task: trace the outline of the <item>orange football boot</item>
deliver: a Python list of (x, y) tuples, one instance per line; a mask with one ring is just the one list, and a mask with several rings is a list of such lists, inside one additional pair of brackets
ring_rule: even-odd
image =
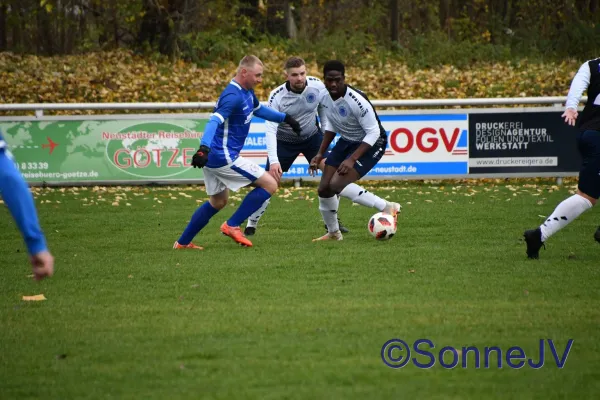
[(220, 228), (222, 234), (230, 237), (237, 243), (243, 246), (248, 247), (252, 247), (253, 245), (251, 241), (245, 237), (240, 228), (241, 227), (230, 227), (225, 221)]
[(194, 245), (194, 244), (190, 242), (190, 243), (186, 245), (182, 245), (180, 244), (176, 241), (173, 246), (173, 249), (187, 249), (204, 250), (204, 248), (200, 246)]

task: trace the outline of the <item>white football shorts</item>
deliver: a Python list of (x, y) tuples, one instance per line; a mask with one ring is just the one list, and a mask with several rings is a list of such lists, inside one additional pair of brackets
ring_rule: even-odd
[(227, 189), (237, 191), (242, 188), (251, 184), (261, 177), (266, 172), (262, 167), (240, 156), (232, 163), (223, 167), (215, 168), (204, 167), (204, 179), (207, 195), (215, 195)]

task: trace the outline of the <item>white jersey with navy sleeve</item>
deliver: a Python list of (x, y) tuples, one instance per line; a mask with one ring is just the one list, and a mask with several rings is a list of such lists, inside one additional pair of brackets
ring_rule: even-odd
[(333, 100), (326, 89), (324, 90), (322, 104), (325, 109), (326, 120), (323, 126), (324, 130), (338, 133), (346, 140), (352, 142), (365, 142), (373, 146), (379, 139), (386, 140), (386, 131), (381, 124), (375, 110), (365, 95), (358, 90), (346, 85), (346, 94), (334, 101)]
[(277, 140), (289, 143), (301, 143), (319, 132), (319, 128), (317, 124), (317, 115), (322, 97), (322, 91), (326, 88), (320, 79), (308, 75), (304, 90), (300, 93), (293, 92), (288, 81), (274, 89), (269, 96), (268, 106), (276, 110), (290, 115), (298, 121), (302, 130), (301, 135), (297, 135), (288, 124), (279, 124), (266, 121), (266, 134), (276, 134)]
[(206, 166), (212, 168), (216, 168), (231, 164), (238, 158), (239, 154), (243, 147), (249, 131), (250, 125), (254, 112), (261, 107), (259, 100), (256, 97), (253, 90), (247, 90), (243, 88), (235, 81), (231, 81), (221, 94), (213, 111), (213, 116), (216, 116), (221, 122), (217, 129), (209, 149), (211, 149)]

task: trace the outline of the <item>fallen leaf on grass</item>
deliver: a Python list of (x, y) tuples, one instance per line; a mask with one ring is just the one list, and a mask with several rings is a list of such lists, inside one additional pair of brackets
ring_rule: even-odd
[(42, 294), (38, 294), (40, 295), (28, 296), (24, 296), (23, 295), (22, 300), (27, 301), (41, 301), (46, 300), (45, 296)]

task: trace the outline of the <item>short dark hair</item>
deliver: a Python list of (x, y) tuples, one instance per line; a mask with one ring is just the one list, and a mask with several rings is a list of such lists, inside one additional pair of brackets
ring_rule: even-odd
[(323, 74), (325, 75), (330, 71), (336, 71), (340, 72), (344, 77), (345, 73), (345, 67), (343, 63), (341, 61), (337, 60), (330, 60), (325, 63), (323, 69)]
[(305, 61), (302, 58), (294, 56), (292, 57), (291, 57), (285, 62), (284, 69), (287, 70), (291, 68), (297, 68), (302, 66), (305, 65)]

